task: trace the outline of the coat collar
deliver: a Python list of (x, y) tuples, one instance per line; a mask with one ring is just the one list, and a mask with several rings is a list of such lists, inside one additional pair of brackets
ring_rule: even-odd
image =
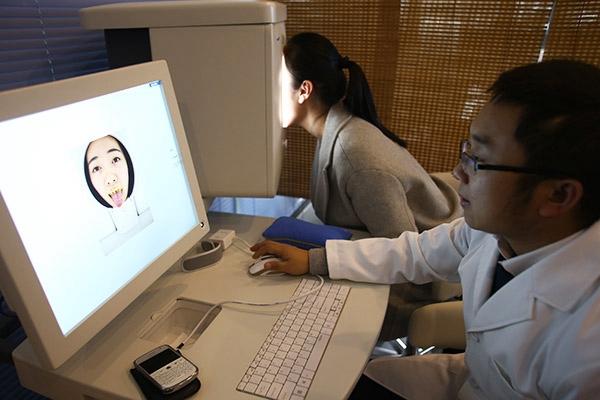
[[(562, 312), (572, 312), (580, 301), (593, 290), (600, 275), (600, 250), (597, 245), (600, 241), (600, 222), (597, 222), (589, 228), (561, 241), (538, 250), (533, 255), (526, 254), (520, 257), (530, 257), (533, 262), (530, 266), (509, 282), (491, 297), (487, 299), (498, 252), (495, 240), (486, 241), (485, 250), (480, 253), (479, 268), (483, 269), (477, 273), (474, 292), (478, 297), (473, 297), (473, 313), (465, 318), (472, 318), (468, 331), (488, 330), (532, 319), (535, 302), (540, 301)], [(517, 257), (510, 262), (518, 262)]]
[(348, 122), (353, 116), (345, 107), (342, 103), (336, 103), (329, 111), (326, 120), (322, 139), (317, 144), (315, 157), (313, 165), (311, 191), (311, 200), (314, 204), (314, 208), (317, 215), (321, 221), (326, 221), (327, 217), (326, 213), (329, 197), (329, 192), (328, 171), (333, 161), (333, 151), (339, 135)]
[(326, 120), (323, 134), (318, 155), (320, 168), (327, 168), (332, 164), (334, 147), (340, 133), (342, 131), (346, 124), (353, 116), (345, 107), (342, 103), (337, 103), (330, 108)]

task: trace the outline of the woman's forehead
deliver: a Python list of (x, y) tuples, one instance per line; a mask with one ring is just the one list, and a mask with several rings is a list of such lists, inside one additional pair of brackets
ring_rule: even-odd
[(117, 151), (121, 152), (122, 151), (119, 144), (116, 139), (110, 136), (106, 136), (96, 140), (90, 143), (87, 154), (89, 159), (90, 156), (98, 156), (97, 152), (104, 153), (108, 153), (113, 151)]

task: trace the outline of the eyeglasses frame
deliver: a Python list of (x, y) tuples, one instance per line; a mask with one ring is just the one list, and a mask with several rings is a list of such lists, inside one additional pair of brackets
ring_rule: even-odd
[[(460, 165), (465, 174), (471, 176), (475, 175), (478, 170), (487, 170), (502, 171), (518, 173), (532, 174), (546, 176), (552, 176), (559, 175), (559, 173), (555, 171), (542, 169), (523, 167), (519, 167), (502, 165), (482, 164), (476, 161), (474, 157), (467, 152), (467, 147), (470, 143), (470, 139), (462, 139), (460, 143)], [(464, 167), (468, 164), (473, 164), (473, 175), (467, 173), (467, 168)]]

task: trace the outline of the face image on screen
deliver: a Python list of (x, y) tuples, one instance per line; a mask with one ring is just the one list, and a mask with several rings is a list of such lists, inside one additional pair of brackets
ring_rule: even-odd
[[(153, 222), (152, 213), (144, 197), (139, 183), (135, 186), (135, 170), (133, 162), (127, 148), (116, 136), (109, 135), (90, 141), (83, 155), (83, 170), (90, 193), (97, 201), (100, 206), (106, 209), (107, 225), (101, 240), (103, 251), (108, 254), (138, 232)], [(108, 223), (108, 216), (112, 224)]]
[(135, 87), (22, 117), (0, 122), (0, 148), (4, 149), (0, 162), (0, 186), (2, 196), (61, 331), (66, 336), (151, 263), (198, 224), (199, 220), (165, 98), (161, 81), (153, 81)]

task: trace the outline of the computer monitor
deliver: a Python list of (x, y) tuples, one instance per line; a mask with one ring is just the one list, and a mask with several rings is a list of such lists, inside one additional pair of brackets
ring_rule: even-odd
[(43, 367), (55, 369), (64, 363), (120, 313), (200, 240), (210, 230), (166, 61), (156, 61), (51, 83), (0, 93), (0, 148), (4, 149), (0, 162), (0, 287), (10, 307), (16, 312)]

